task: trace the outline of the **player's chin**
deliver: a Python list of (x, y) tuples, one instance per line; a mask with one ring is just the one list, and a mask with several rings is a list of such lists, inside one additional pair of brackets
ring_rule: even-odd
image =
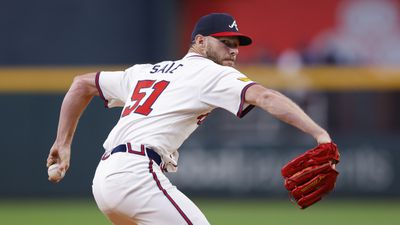
[(235, 61), (233, 60), (223, 60), (222, 63), (222, 65), (227, 66), (234, 67), (235, 65)]

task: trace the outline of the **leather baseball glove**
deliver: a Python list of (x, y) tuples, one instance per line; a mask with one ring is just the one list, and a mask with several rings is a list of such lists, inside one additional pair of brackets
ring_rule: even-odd
[(289, 162), (282, 168), (281, 173), (285, 180), (284, 185), (289, 192), (290, 198), (299, 205), (301, 209), (304, 209), (320, 200), (331, 191), (332, 191), (335, 186), (336, 180), (339, 173), (335, 168), (335, 166), (339, 161), (340, 155), (336, 144), (332, 143), (323, 143), (325, 144), (320, 144), (316, 147), (307, 151)]

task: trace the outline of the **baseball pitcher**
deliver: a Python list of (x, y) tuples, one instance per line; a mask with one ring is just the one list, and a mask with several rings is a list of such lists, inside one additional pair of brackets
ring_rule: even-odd
[[(254, 107), (259, 107), (279, 119), (294, 126), (315, 138), (318, 149), (285, 167), (282, 171), (285, 180), (285, 184), (294, 200), (303, 208), (312, 204), (333, 189), (337, 174), (334, 166), (339, 160), (337, 149), (327, 132), (319, 126), (294, 103), (282, 94), (254, 82), (233, 67), (239, 52), (239, 47), (252, 44), (251, 38), (239, 32), (237, 21), (230, 14), (220, 13), (213, 13), (200, 18), (192, 33), (192, 42), (188, 53), (181, 59), (174, 61), (165, 61), (154, 64), (137, 64), (123, 71), (103, 71), (77, 76), (66, 94), (61, 107), (57, 136), (48, 156), (47, 165), (59, 164), (58, 171), (63, 174), (68, 170), (70, 162), (71, 143), (81, 114), (94, 96), (100, 96), (104, 101), (106, 107), (121, 107), (121, 114), (119, 120), (106, 139), (103, 146), (105, 150), (96, 170), (92, 188), (94, 197), (99, 208), (113, 224), (164, 225), (192, 224), (203, 225), (210, 224), (198, 207), (171, 183), (164, 173), (178, 171), (179, 147), (211, 112), (216, 108), (223, 108), (240, 118), (244, 116)], [(51, 182), (59, 182), (64, 176), (50, 177)]]

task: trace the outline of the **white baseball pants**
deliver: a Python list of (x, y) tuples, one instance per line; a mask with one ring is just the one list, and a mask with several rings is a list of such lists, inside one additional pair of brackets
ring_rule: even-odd
[(118, 152), (103, 160), (98, 165), (93, 181), (92, 189), (94, 197), (99, 208), (108, 218), (114, 225), (209, 225), (209, 223), (203, 214), (195, 204), (174, 186), (162, 172), (159, 166), (152, 160), (145, 155), (138, 155), (125, 152)]

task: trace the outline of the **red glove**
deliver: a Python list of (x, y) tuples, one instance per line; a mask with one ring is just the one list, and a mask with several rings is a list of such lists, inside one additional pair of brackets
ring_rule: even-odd
[(319, 201), (335, 187), (336, 180), (339, 173), (335, 168), (335, 164), (339, 162), (340, 155), (336, 144), (332, 143), (326, 143), (324, 144), (320, 144), (315, 148), (307, 151), (289, 162), (282, 168), (281, 173), (285, 180), (285, 186), (293, 200), (297, 202), (301, 209), (303, 209)]

